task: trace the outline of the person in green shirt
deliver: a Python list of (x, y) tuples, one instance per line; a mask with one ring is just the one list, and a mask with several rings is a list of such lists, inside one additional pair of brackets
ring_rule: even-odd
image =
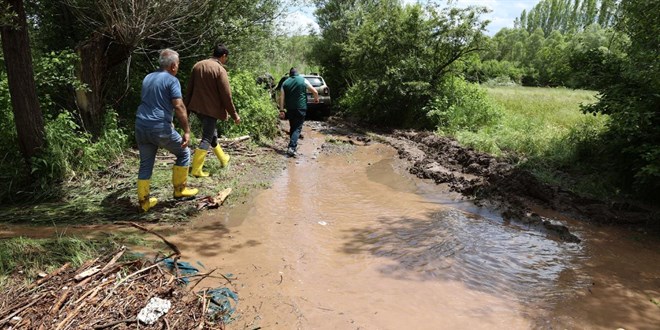
[(282, 85), (279, 102), (280, 118), (289, 120), (290, 128), (289, 132), (290, 140), (287, 149), (287, 155), (295, 158), (297, 149), (297, 142), (300, 136), (306, 115), (307, 107), (307, 91), (313, 94), (315, 104), (319, 102), (319, 95), (315, 88), (303, 77), (299, 75), (296, 68), (292, 67), (289, 72), (289, 76)]

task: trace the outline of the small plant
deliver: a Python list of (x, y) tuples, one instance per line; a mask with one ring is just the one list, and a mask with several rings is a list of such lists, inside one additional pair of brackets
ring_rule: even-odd
[(218, 124), (220, 134), (232, 137), (244, 135), (249, 135), (257, 141), (267, 140), (273, 138), (277, 133), (277, 118), (278, 112), (275, 104), (271, 101), (269, 93), (255, 83), (254, 75), (248, 72), (243, 71), (230, 74), (230, 82), (234, 104), (241, 117), (241, 125), (234, 125), (232, 121), (220, 122)]
[(443, 94), (433, 99), (425, 108), (427, 115), (435, 125), (438, 131), (444, 133), (453, 134), (459, 131), (470, 131), (475, 132), (481, 128), (493, 125), (502, 115), (502, 109), (497, 105), (491, 101), (485, 91), (479, 85), (466, 82), (461, 78), (451, 78), (444, 85)]
[(94, 141), (89, 133), (82, 131), (69, 112), (63, 112), (46, 124), (46, 135), (48, 143), (46, 151), (40, 156), (33, 159), (33, 167), (32, 172), (38, 176), (45, 185), (55, 180), (60, 180), (66, 177), (83, 176), (88, 172), (98, 170), (106, 166), (109, 161), (121, 155), (128, 139), (127, 135), (119, 129), (115, 115), (108, 111), (106, 117), (106, 128), (98, 141)]

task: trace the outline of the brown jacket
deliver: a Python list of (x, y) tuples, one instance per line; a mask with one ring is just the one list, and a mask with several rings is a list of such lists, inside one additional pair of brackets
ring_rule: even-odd
[(221, 120), (226, 120), (229, 114), (233, 119), (237, 119), (237, 113), (232, 98), (227, 72), (221, 63), (213, 58), (197, 62), (194, 66), (187, 86), (187, 90), (184, 99), (185, 104), (188, 110), (215, 118)]

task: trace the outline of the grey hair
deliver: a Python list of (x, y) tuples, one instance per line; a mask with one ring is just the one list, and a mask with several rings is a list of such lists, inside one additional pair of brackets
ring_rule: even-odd
[(172, 64), (177, 62), (179, 59), (179, 54), (175, 51), (171, 49), (167, 48), (160, 51), (159, 60), (160, 67), (163, 69), (168, 69)]

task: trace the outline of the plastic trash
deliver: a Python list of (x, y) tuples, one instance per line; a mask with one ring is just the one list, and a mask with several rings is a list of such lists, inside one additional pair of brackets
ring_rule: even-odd
[(156, 297), (152, 297), (149, 301), (145, 307), (141, 309), (136, 318), (141, 322), (145, 324), (150, 325), (154, 324), (159, 318), (168, 312), (171, 307), (171, 301), (163, 299)]

